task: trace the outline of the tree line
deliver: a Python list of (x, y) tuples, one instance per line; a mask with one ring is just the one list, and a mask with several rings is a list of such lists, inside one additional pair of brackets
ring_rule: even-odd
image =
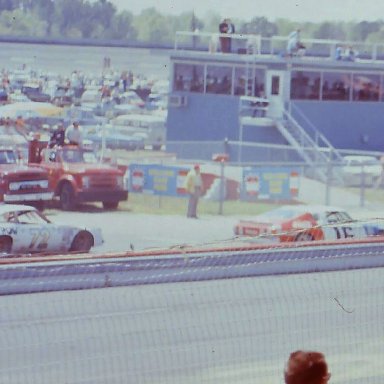
[[(218, 32), (218, 26), (221, 21), (219, 13), (212, 12), (203, 17), (199, 18), (192, 12), (186, 12), (176, 16), (159, 13), (155, 8), (147, 8), (137, 15), (127, 10), (118, 12), (114, 4), (107, 0), (90, 1), (86, 0), (0, 0), (0, 36), (32, 37), (39, 38), (102, 39), (114, 40), (132, 43), (173, 44), (176, 31), (198, 30), (204, 32)], [(302, 38), (327, 39), (346, 41), (358, 41), (372, 43), (378, 43), (384, 40), (384, 20), (349, 22), (326, 21), (319, 23), (306, 22), (300, 23), (286, 19), (279, 19), (272, 22), (261, 16), (254, 16), (249, 21), (232, 19), (236, 26), (236, 33), (247, 33), (258, 34), (264, 37), (270, 37), (274, 35), (286, 36), (294, 29), (300, 26)]]

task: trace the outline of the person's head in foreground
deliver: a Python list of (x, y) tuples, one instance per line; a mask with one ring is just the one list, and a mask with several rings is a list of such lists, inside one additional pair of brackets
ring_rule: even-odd
[(324, 354), (314, 351), (305, 351), (299, 350), (291, 353), (285, 368), (284, 376), (286, 384), (323, 384), (327, 383), (331, 376), (328, 369)]

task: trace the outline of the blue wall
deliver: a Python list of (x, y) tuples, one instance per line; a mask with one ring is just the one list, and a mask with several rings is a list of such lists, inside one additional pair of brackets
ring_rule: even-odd
[[(322, 134), (338, 149), (350, 149), (380, 151), (384, 151), (384, 103), (374, 102), (358, 103), (333, 101), (329, 102), (303, 101), (292, 101)], [(239, 141), (238, 97), (204, 94), (186, 94), (189, 103), (184, 107), (170, 107), (168, 112), (167, 137), (167, 142), (186, 142), (190, 141), (205, 142), (213, 141), (220, 142), (227, 138), (231, 141)], [(274, 126), (245, 126), (243, 130), (243, 140), (258, 143), (287, 144), (285, 140)], [(293, 115), (304, 128), (309, 130), (308, 123), (293, 110)], [(197, 154), (190, 153), (187, 157), (198, 158)], [(172, 145), (172, 150), (178, 149)]]
[(187, 106), (183, 107), (169, 107), (168, 113), (167, 130), (167, 141), (209, 141), (224, 140), (226, 137), (231, 140), (237, 140), (238, 136), (238, 97), (214, 95), (187, 94)]
[[(338, 101), (326, 102), (296, 101), (295, 104), (314, 125), (319, 131), (323, 133), (333, 146), (339, 149), (352, 149), (382, 151), (384, 150), (384, 103), (374, 102), (361, 103), (347, 102), (336, 102)], [(298, 122), (302, 123), (301, 119), (293, 113)], [(305, 129), (305, 122), (303, 126)]]
[[(205, 94), (187, 94), (187, 106), (183, 107), (169, 107), (168, 113), (167, 130), (167, 141), (221, 141), (227, 138), (233, 141), (239, 140), (239, 119), (238, 117), (239, 101), (238, 97)], [(274, 143), (275, 144), (287, 144), (275, 127), (255, 126), (250, 126), (243, 129), (243, 141)]]

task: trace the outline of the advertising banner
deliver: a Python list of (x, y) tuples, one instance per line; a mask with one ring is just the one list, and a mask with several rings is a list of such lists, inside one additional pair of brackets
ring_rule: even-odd
[(243, 169), (243, 173), (240, 197), (242, 200), (251, 201), (262, 200), (285, 201), (293, 200), (298, 196), (299, 188), (299, 172), (295, 169), (288, 167), (248, 167)]
[(131, 164), (129, 168), (128, 191), (136, 193), (144, 193), (156, 195), (173, 196), (177, 196), (179, 197), (186, 196), (186, 192), (184, 186), (186, 176), (189, 170), (188, 168), (184, 168), (160, 165), (156, 164)]

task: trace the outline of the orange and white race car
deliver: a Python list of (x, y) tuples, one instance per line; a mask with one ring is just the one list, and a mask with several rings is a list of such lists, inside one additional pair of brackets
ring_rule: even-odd
[(235, 225), (234, 230), (235, 235), (242, 236), (269, 237), (281, 242), (323, 240), (333, 240), (353, 238), (359, 239), (371, 236), (384, 236), (384, 224), (377, 220), (373, 220), (366, 222), (354, 220), (345, 210), (336, 207), (317, 205), (286, 205), (257, 216), (248, 220), (241, 220)]

